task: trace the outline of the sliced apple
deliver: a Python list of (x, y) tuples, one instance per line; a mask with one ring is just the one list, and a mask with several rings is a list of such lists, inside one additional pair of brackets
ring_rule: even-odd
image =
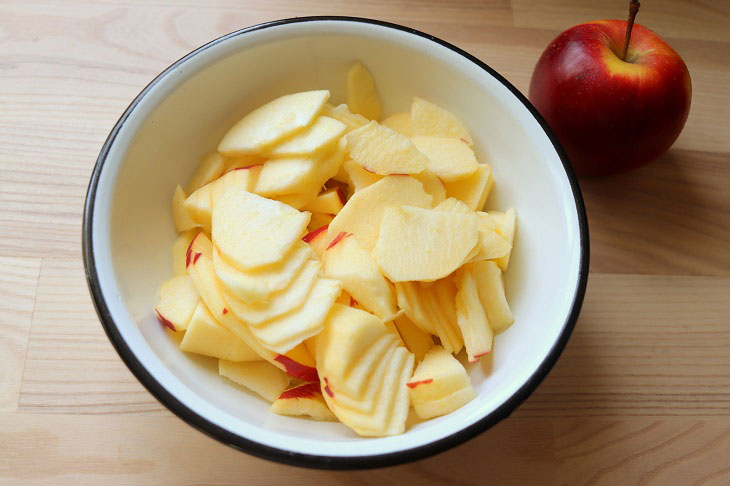
[(191, 194), (201, 187), (217, 179), (223, 172), (225, 165), (225, 160), (219, 153), (214, 152), (203, 157), (202, 161), (186, 187), (185, 193)]
[(267, 159), (263, 156), (255, 154), (247, 154), (249, 155), (244, 155), (232, 157), (224, 157), (224, 173), (236, 169), (246, 169), (262, 165), (265, 161)]
[(202, 231), (198, 231), (188, 245), (185, 255), (185, 264), (186, 268), (189, 268), (193, 261), (195, 255), (200, 254), (211, 260), (213, 256), (213, 247), (212, 243), (206, 234)]
[(191, 242), (199, 232), (199, 229), (191, 229), (180, 234), (172, 246), (172, 257), (173, 275), (175, 276), (182, 275), (187, 273), (186, 266), (186, 254)]
[(462, 264), (465, 258), (478, 243), (478, 217), (473, 214), (461, 214), (425, 209), (409, 206), (387, 207), (382, 218), (379, 235), (373, 251), (373, 255), (381, 271), (393, 282), (420, 280), (425, 281), (437, 280), (450, 274)]
[(434, 312), (438, 317), (436, 326), (438, 335), (445, 349), (454, 354), (458, 353), (464, 345), (464, 341), (458, 324), (455, 303), (455, 297), (458, 289), (450, 276), (433, 283), (428, 289), (430, 293), (431, 297), (430, 303)]
[(470, 214), (474, 211), (462, 201), (454, 197), (449, 197), (437, 205), (434, 209), (444, 211), (457, 212), (463, 214)]
[(411, 139), (416, 148), (428, 158), (428, 169), (445, 182), (451, 182), (467, 178), (477, 170), (479, 165), (472, 149), (466, 142), (456, 138), (425, 136), (418, 136)]
[(180, 345), (182, 351), (238, 362), (245, 361), (256, 361), (262, 359), (258, 354), (219, 323), (215, 319), (203, 302), (199, 302), (190, 321)]
[(325, 252), (323, 270), (326, 276), (340, 280), (344, 289), (366, 309), (385, 320), (391, 320), (397, 312), (396, 298), (392, 288), (383, 276), (369, 252), (362, 248), (356, 239), (351, 237), (346, 237), (339, 239), (335, 239)]
[(354, 363), (350, 372), (344, 376), (340, 376), (333, 372), (328, 374), (328, 379), (338, 390), (342, 396), (337, 398), (340, 404), (361, 412), (371, 411), (374, 404), (373, 398), (377, 395), (379, 378), (382, 377), (385, 367), (379, 372), (378, 370), (382, 363), (389, 361), (389, 352), (398, 345), (398, 339), (391, 332), (385, 332), (369, 347), (367, 352)]
[(496, 263), (492, 261), (480, 261), (468, 265), (475, 277), (481, 302), (486, 312), (489, 323), (495, 333), (501, 332), (508, 328), (514, 321), (513, 315), (508, 304), (505, 294), (503, 282), (502, 273)]
[(327, 246), (328, 223), (319, 227), (309, 233), (302, 238), (303, 241), (309, 244), (320, 259), (322, 259)]
[(467, 128), (454, 114), (443, 108), (420, 98), (415, 98), (411, 108), (411, 124), (413, 136), (429, 136), (448, 137), (462, 139), (469, 145), (473, 145), (473, 140)]
[(213, 229), (212, 236), (220, 253), (236, 267), (248, 270), (272, 264), (281, 260), (300, 239), (306, 228), (309, 218), (309, 213), (302, 213), (280, 202), (267, 199), (238, 188), (232, 188), (223, 195), (213, 210)]
[(253, 334), (262, 345), (275, 352), (282, 354), (300, 344), (306, 339), (320, 333), (323, 328), (323, 323), (342, 287), (339, 281), (320, 277), (314, 284), (309, 294), (301, 306), (288, 313), (259, 324), (251, 324), (250, 329)]
[(255, 187), (257, 180), (262, 168), (262, 165), (255, 165), (233, 169), (225, 173), (218, 179), (212, 183), (211, 192), (211, 205), (215, 206), (223, 194), (233, 187), (237, 187), (247, 191), (252, 192)]
[(201, 226), (206, 232), (211, 233), (212, 194), (213, 183), (209, 183), (196, 190), (186, 198), (182, 205), (184, 209), (197, 226)]
[(280, 415), (291, 416), (305, 416), (320, 421), (337, 421), (336, 416), (330, 411), (325, 402), (321, 392), (319, 383), (305, 383), (288, 389), (282, 392), (278, 398), (273, 402), (270, 408), (271, 411)]
[(341, 104), (334, 107), (328, 105), (324, 108), (323, 113), (328, 116), (333, 118), (345, 124), (346, 128), (345, 133), (349, 133), (349, 132), (367, 124), (369, 120), (360, 114), (356, 114), (351, 112), (346, 104)]
[(275, 144), (312, 124), (331, 94), (326, 90), (318, 90), (286, 95), (271, 101), (249, 113), (234, 125), (225, 135), (218, 146), (218, 150), (221, 154), (232, 157), (250, 154), (263, 154)]
[(353, 192), (357, 192), (381, 180), (385, 177), (365, 170), (359, 163), (349, 158), (348, 160), (344, 161), (342, 166), (348, 176), (349, 182), (352, 186)]
[(340, 137), (344, 134), (346, 127), (343, 123), (333, 118), (325, 116), (320, 116), (310, 126), (288, 138), (272, 148), (267, 155), (273, 157), (312, 156), (333, 146)]
[(374, 79), (370, 73), (360, 62), (356, 62), (350, 69), (347, 74), (347, 106), (352, 113), (360, 114), (371, 120), (377, 120), (382, 110), (382, 105), (378, 96)]
[(413, 178), (405, 176), (388, 176), (368, 187), (357, 192), (352, 196), (330, 224), (328, 232), (328, 244), (341, 232), (353, 233), (358, 241), (365, 250), (372, 250), (378, 238), (382, 218), (386, 208), (399, 205), (406, 205), (424, 208), (431, 207), (433, 197), (425, 192), (421, 183)]
[(368, 124), (351, 132), (346, 135), (350, 156), (367, 170), (380, 175), (399, 174), (412, 174), (420, 172), (428, 166), (428, 159), (416, 149), (411, 140), (396, 131), (372, 121)]
[(468, 376), (464, 368), (458, 360), (440, 346), (434, 346), (426, 355), (423, 360), (417, 367), (413, 376), (407, 384), (411, 401), (418, 416), (423, 419), (427, 419), (446, 414), (458, 409), (476, 397)]
[(305, 339), (304, 343), (305, 347), (309, 354), (313, 356), (316, 356), (316, 343), (318, 335)]
[(422, 361), (426, 353), (433, 347), (434, 343), (430, 334), (424, 332), (417, 326), (404, 314), (397, 317), (394, 322), (401, 337), (406, 346), (414, 355), (417, 361)]
[(406, 112), (393, 114), (382, 121), (382, 125), (386, 126), (398, 132), (407, 137), (411, 137), (412, 133), (411, 126), (411, 114)]
[(256, 325), (285, 314), (302, 305), (309, 294), (317, 278), (321, 266), (319, 262), (310, 260), (306, 262), (291, 283), (286, 288), (268, 295), (267, 300), (248, 304), (234, 297), (230, 293), (225, 293), (224, 297), (231, 310), (238, 318), (251, 325)]
[(228, 379), (251, 390), (270, 402), (274, 402), (288, 386), (290, 381), (289, 376), (276, 367), (269, 363), (261, 361), (245, 362), (237, 362), (221, 359), (219, 362), (219, 374)]
[[(510, 245), (510, 248), (513, 244), (517, 226), (516, 213), (514, 208), (510, 208), (504, 213), (500, 214), (496, 212), (489, 211), (490, 216), (498, 218), (499, 224), (498, 231)], [(507, 270), (511, 254), (511, 249), (505, 256), (497, 259), (496, 261), (499, 267), (503, 271)]]
[(482, 356), (491, 351), (494, 333), (487, 319), (487, 315), (480, 299), (475, 278), (469, 267), (459, 271), (457, 277), (458, 291), (455, 298), (455, 302), (457, 321), (462, 334), (469, 362), (474, 363)]
[(335, 215), (342, 209), (346, 201), (341, 188), (340, 187), (329, 189), (321, 193), (312, 201), (303, 207), (302, 209), (314, 213), (321, 213)]
[(309, 225), (308, 224), (308, 229), (314, 230), (322, 227), (327, 226), (333, 221), (334, 217), (333, 215), (320, 213), (312, 213)]
[(200, 297), (192, 281), (188, 275), (179, 275), (164, 282), (160, 287), (158, 291), (158, 300), (155, 311), (159, 320), (167, 327), (174, 331), (182, 331), (186, 329), (195, 310), (200, 300)]
[(179, 184), (175, 190), (173, 197), (172, 203), (173, 221), (178, 232), (183, 232), (199, 226), (191, 217), (187, 210), (183, 206), (184, 202), (187, 198), (187, 196)]
[(446, 190), (443, 181), (427, 169), (423, 169), (425, 170), (418, 174), (412, 174), (411, 176), (420, 181), (423, 185), (425, 192), (432, 196), (432, 205), (435, 206), (441, 203), (446, 197)]
[(429, 311), (424, 305), (419, 290), (419, 286), (417, 282), (396, 282), (395, 284), (397, 299), (399, 307), (404, 310), (404, 315), (422, 331), (427, 334), (437, 335), (434, 320), (429, 315)]
[(458, 181), (445, 183), (447, 196), (456, 198), (464, 202), (470, 208), (475, 211), (480, 211), (484, 205), (494, 182), (491, 170), (488, 164), (479, 164), (478, 168), (473, 174), (466, 178)]
[(287, 374), (304, 382), (319, 382), (319, 378), (313, 356), (308, 350), (303, 342), (290, 350), (286, 353), (277, 355), (274, 360), (274, 364), (284, 370)]
[(406, 347), (405, 343), (400, 335), (399, 331), (394, 322), (395, 321), (389, 320), (384, 323), (389, 332), (397, 339), (397, 345), (399, 346)]
[(302, 241), (298, 241), (290, 252), (279, 263), (255, 270), (247, 271), (241, 271), (230, 265), (217, 248), (213, 252), (213, 262), (216, 272), (227, 292), (237, 299), (245, 303), (252, 304), (268, 299), (271, 294), (284, 289), (293, 281), (312, 254), (312, 248)]

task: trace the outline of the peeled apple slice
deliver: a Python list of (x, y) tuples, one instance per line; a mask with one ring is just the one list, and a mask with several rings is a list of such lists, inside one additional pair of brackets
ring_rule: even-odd
[(200, 301), (200, 297), (192, 281), (188, 275), (181, 275), (172, 278), (163, 283), (158, 290), (158, 301), (155, 309), (158, 319), (169, 328), (174, 331), (181, 331), (186, 329), (195, 309)]
[(479, 166), (473, 151), (467, 143), (457, 138), (453, 138), (426, 136), (418, 136), (411, 139), (416, 148), (428, 158), (428, 169), (442, 180), (446, 182), (451, 182), (467, 178), (476, 171)]
[(464, 179), (453, 182), (445, 183), (447, 196), (456, 198), (462, 201), (471, 209), (475, 211), (480, 211), (484, 205), (494, 182), (490, 166), (486, 164), (479, 164), (478, 169), (471, 175)]
[(221, 154), (232, 157), (240, 155), (255, 154), (263, 154), (271, 147), (278, 142), (311, 124), (326, 102), (330, 94), (328, 90), (318, 90), (286, 95), (271, 101), (251, 112), (234, 125), (225, 135), (218, 146), (218, 150)]
[(280, 415), (291, 416), (302, 416), (321, 421), (337, 421), (336, 416), (330, 411), (325, 402), (321, 392), (319, 383), (305, 383), (288, 389), (281, 393), (278, 398), (274, 401), (270, 408), (271, 411)]
[(179, 184), (175, 190), (172, 202), (173, 212), (173, 221), (178, 232), (181, 232), (189, 230), (199, 225), (191, 218), (189, 213), (183, 206), (184, 201), (187, 199), (187, 196)]
[(325, 116), (320, 116), (315, 120), (313, 124), (290, 138), (285, 140), (271, 149), (269, 153), (270, 157), (293, 156), (311, 156), (331, 146), (344, 134), (346, 127), (343, 123), (335, 119)]
[(434, 104), (420, 98), (415, 98), (411, 108), (411, 126), (413, 136), (428, 136), (449, 137), (462, 139), (470, 145), (474, 144), (473, 140), (467, 128), (454, 114), (447, 110)]
[(489, 323), (495, 333), (501, 332), (508, 328), (514, 321), (513, 315), (506, 299), (501, 271), (496, 263), (492, 261), (481, 261), (470, 264), (469, 265), (476, 280), (480, 299), (486, 312)]
[(408, 174), (419, 173), (428, 166), (428, 159), (416, 149), (415, 145), (406, 137), (396, 131), (372, 121), (368, 124), (351, 132), (346, 135), (350, 156), (367, 170), (380, 175), (399, 174)]
[(212, 238), (222, 255), (238, 268), (246, 270), (273, 264), (281, 260), (291, 249), (304, 233), (309, 220), (309, 213), (302, 213), (281, 202), (270, 200), (238, 188), (233, 188), (225, 193), (218, 202), (213, 211), (213, 225)]
[(412, 133), (411, 126), (411, 114), (404, 112), (394, 114), (388, 117), (382, 121), (382, 125), (386, 126), (404, 135), (404, 136), (411, 137)]
[(388, 207), (383, 214), (378, 238), (373, 251), (374, 258), (382, 272), (393, 282), (414, 281), (431, 281), (445, 277), (457, 269), (479, 241), (478, 232), (478, 217), (474, 214), (464, 214), (450, 213), (407, 206)]
[(204, 303), (200, 301), (190, 321), (180, 345), (182, 351), (238, 362), (243, 361), (256, 361), (262, 359), (258, 354), (219, 323), (214, 318)]
[(371, 120), (377, 120), (382, 110), (382, 106), (376, 90), (375, 81), (370, 73), (360, 62), (356, 62), (350, 69), (347, 74), (347, 105), (352, 113), (360, 114)]
[(221, 359), (219, 362), (219, 374), (228, 379), (253, 391), (270, 402), (274, 402), (286, 388), (289, 384), (290, 380), (289, 376), (285, 373), (271, 364), (263, 361), (247, 362), (234, 362)]
[(476, 281), (470, 269), (466, 268), (459, 271), (457, 275), (458, 289), (455, 299), (457, 322), (462, 334), (469, 362), (474, 363), (482, 356), (491, 351), (494, 333), (489, 323), (477, 289)]
[(217, 179), (223, 172), (225, 165), (225, 160), (219, 153), (215, 152), (205, 156), (202, 160), (201, 163), (189, 182), (185, 192), (189, 195), (201, 187)]

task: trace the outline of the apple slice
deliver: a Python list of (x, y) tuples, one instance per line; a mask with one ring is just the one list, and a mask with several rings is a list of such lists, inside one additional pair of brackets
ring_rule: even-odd
[(326, 249), (327, 243), (328, 225), (326, 224), (312, 231), (303, 237), (302, 240), (310, 245), (319, 258), (322, 259)]
[(455, 303), (455, 297), (458, 289), (450, 276), (433, 283), (428, 290), (429, 290), (431, 297), (430, 303), (438, 317), (436, 326), (438, 335), (444, 348), (448, 351), (454, 354), (458, 353), (464, 345), (464, 341), (458, 324)]
[(406, 346), (403, 340), (400, 335), (398, 330), (393, 320), (389, 320), (384, 323), (387, 329), (397, 340), (397, 345), (402, 347), (406, 347)]
[(429, 136), (448, 137), (462, 139), (469, 145), (474, 145), (473, 140), (466, 126), (452, 113), (434, 104), (420, 98), (415, 98), (411, 108), (411, 120), (412, 134), (415, 136)]
[(406, 346), (414, 355), (417, 361), (422, 361), (426, 353), (433, 347), (434, 343), (430, 334), (424, 332), (417, 326), (403, 313), (395, 319), (394, 323), (402, 339)]
[(184, 232), (179, 235), (172, 247), (172, 258), (173, 274), (174, 276), (183, 275), (187, 273), (186, 257), (187, 251), (192, 241), (200, 231), (200, 230), (196, 228)]
[[(498, 231), (510, 245), (510, 248), (513, 244), (517, 225), (515, 208), (511, 208), (502, 214), (490, 211), (489, 215), (498, 219), (499, 223)], [(503, 257), (497, 259), (496, 261), (499, 267), (503, 271), (507, 270), (511, 253), (511, 248), (510, 251)]]
[(198, 231), (196, 235), (193, 237), (188, 246), (185, 255), (185, 266), (188, 270), (192, 262), (195, 254), (201, 254), (211, 260), (213, 256), (213, 247), (212, 243), (206, 234), (202, 231)]
[(339, 376), (334, 369), (327, 375), (329, 384), (338, 390), (337, 402), (353, 410), (365, 413), (371, 411), (374, 404), (373, 399), (376, 395), (379, 387), (379, 383), (386, 367), (380, 365), (387, 365), (393, 350), (397, 347), (398, 340), (391, 332), (384, 332), (368, 349), (366, 353), (356, 361), (351, 370), (346, 376)]
[(242, 272), (230, 265), (217, 248), (213, 252), (213, 262), (216, 272), (227, 292), (237, 299), (248, 304), (253, 304), (268, 299), (272, 293), (285, 289), (299, 273), (312, 254), (312, 248), (304, 242), (298, 241), (290, 252), (279, 263), (255, 270)]
[(288, 386), (290, 381), (289, 376), (276, 367), (269, 363), (261, 361), (245, 362), (237, 362), (221, 359), (219, 362), (219, 374), (228, 379), (251, 390), (270, 402), (274, 402)]
[(224, 157), (224, 173), (233, 170), (241, 168), (241, 169), (245, 169), (261, 165), (265, 162), (266, 158), (260, 155), (254, 154), (250, 154), (233, 157)]
[(286, 416), (305, 416), (320, 421), (337, 421), (336, 416), (330, 411), (325, 402), (321, 392), (319, 383), (306, 383), (288, 389), (281, 393), (271, 406), (269, 411)]
[(398, 132), (407, 137), (411, 137), (412, 133), (411, 126), (411, 114), (406, 112), (397, 113), (390, 116), (383, 120), (381, 124), (390, 128)]
[(420, 329), (427, 334), (437, 334), (433, 319), (429, 316), (429, 312), (424, 305), (419, 290), (419, 286), (417, 282), (396, 282), (394, 285), (396, 289), (396, 294), (399, 307), (404, 310), (404, 314)]
[(468, 265), (475, 278), (480, 298), (487, 315), (488, 321), (495, 333), (502, 332), (514, 322), (514, 319), (506, 298), (503, 284), (502, 273), (496, 263), (492, 261), (480, 261)]
[(260, 356), (267, 361), (275, 363), (276, 354), (263, 347), (256, 339), (250, 331), (247, 325), (235, 316), (228, 308), (224, 298), (222, 287), (213, 267), (213, 262), (206, 256), (201, 253), (193, 253), (188, 272), (201, 298), (217, 321), (237, 337), (244, 342)]
[(476, 397), (476, 393), (473, 389), (465, 369), (458, 360), (440, 346), (434, 346), (426, 355), (407, 384), (411, 401), (418, 416), (423, 419), (427, 419), (446, 414), (458, 409)]
[(454, 197), (449, 197), (441, 202), (433, 209), (443, 211), (457, 212), (463, 214), (470, 214), (474, 211), (462, 201)]
[(465, 258), (479, 242), (478, 231), (479, 218), (473, 214), (459, 214), (407, 206), (388, 207), (383, 214), (378, 238), (372, 253), (381, 271), (393, 282), (411, 281), (415, 280), (428, 281), (440, 279), (450, 274), (462, 264)]
[(451, 182), (467, 178), (477, 170), (479, 166), (473, 151), (467, 143), (460, 139), (453, 138), (426, 136), (418, 136), (411, 139), (416, 148), (428, 158), (428, 169), (445, 182)]
[(335, 215), (340, 211), (346, 202), (345, 195), (340, 187), (336, 187), (325, 191), (320, 194), (312, 201), (303, 207), (302, 209), (314, 213), (321, 213)]
[(381, 180), (385, 177), (365, 170), (359, 163), (349, 158), (348, 160), (344, 161), (342, 166), (348, 176), (349, 181), (348, 182), (353, 188), (353, 192), (357, 192)]
[(214, 183), (210, 183), (201, 187), (188, 196), (183, 203), (183, 207), (195, 224), (202, 227), (206, 232), (211, 233), (212, 199), (212, 188)]
[(344, 289), (366, 309), (384, 320), (391, 320), (397, 312), (396, 298), (392, 288), (381, 273), (369, 252), (362, 248), (355, 238), (349, 237), (344, 233), (345, 237), (339, 239), (335, 238), (325, 252), (323, 270), (326, 276), (340, 280)]
[(305, 299), (302, 305), (288, 313), (259, 324), (251, 323), (250, 330), (261, 344), (272, 351), (282, 354), (303, 342), (307, 338), (319, 334), (323, 328), (323, 323), (342, 287), (339, 281), (320, 277), (314, 284), (309, 295)]
[(469, 362), (473, 363), (478, 361), (480, 357), (491, 351), (494, 333), (487, 319), (487, 315), (480, 299), (475, 278), (468, 267), (459, 271), (457, 276), (458, 290), (455, 299), (457, 322), (462, 334)]
[(233, 187), (237, 187), (247, 191), (252, 192), (255, 187), (257, 180), (262, 168), (261, 164), (233, 169), (225, 173), (218, 179), (212, 183), (211, 192), (211, 205), (215, 206), (225, 192)]
[(350, 156), (367, 170), (380, 175), (399, 174), (408, 174), (419, 173), (428, 166), (428, 159), (416, 149), (411, 140), (396, 131), (372, 121), (368, 124), (351, 132), (346, 135)]
[(277, 355), (274, 360), (274, 364), (284, 370), (287, 374), (304, 382), (319, 382), (319, 378), (314, 359), (303, 342), (290, 350), (286, 353)]
[(445, 183), (446, 192), (449, 197), (454, 197), (464, 202), (470, 208), (475, 211), (482, 210), (494, 182), (490, 166), (486, 164), (479, 164), (478, 169), (470, 176), (464, 179), (453, 182)]
[(238, 188), (232, 188), (223, 195), (213, 210), (213, 229), (212, 236), (220, 253), (236, 267), (247, 270), (261, 267), (275, 263), (281, 260), (299, 240), (304, 232), (309, 220), (309, 213), (302, 213), (280, 202), (267, 199)]
[(199, 225), (191, 218), (189, 213), (183, 206), (184, 202), (187, 198), (187, 196), (179, 184), (175, 190), (173, 197), (172, 203), (173, 221), (178, 232), (183, 232), (194, 228)]
[(200, 297), (192, 281), (188, 275), (179, 275), (164, 282), (160, 287), (158, 291), (158, 300), (155, 310), (158, 318), (162, 323), (173, 331), (182, 331), (186, 329), (194, 312), (196, 307), (200, 301)]
[(431, 207), (432, 197), (423, 190), (423, 185), (418, 181), (408, 176), (388, 176), (356, 193), (352, 196), (330, 224), (328, 232), (328, 245), (341, 232), (353, 233), (360, 244), (366, 251), (371, 251), (377, 241), (384, 212), (389, 206), (406, 205), (424, 208)]
[(224, 298), (230, 309), (238, 318), (251, 325), (256, 325), (280, 316), (301, 306), (309, 294), (317, 278), (321, 266), (319, 262), (310, 260), (305, 262), (304, 266), (293, 280), (285, 289), (275, 292), (268, 296), (266, 301), (261, 301), (249, 304), (237, 299), (228, 293), (224, 293)]
[(218, 146), (218, 150), (221, 154), (232, 157), (250, 154), (263, 154), (278, 142), (310, 125), (321, 110), (329, 97), (330, 93), (326, 90), (318, 90), (286, 95), (271, 101), (251, 112), (236, 123), (225, 135)]
[(311, 356), (316, 356), (316, 343), (318, 335), (305, 339), (304, 343), (305, 347)]
[(297, 133), (272, 148), (267, 155), (273, 157), (312, 156), (322, 151), (332, 147), (339, 138), (344, 134), (346, 127), (343, 123), (333, 118), (325, 116), (321, 116), (316, 119), (312, 125)]
[(346, 104), (341, 104), (334, 107), (326, 105), (323, 111), (324, 114), (341, 122), (346, 126), (345, 134), (349, 132), (367, 124), (370, 121), (365, 117), (359, 114), (355, 114), (351, 112)]
[(318, 192), (314, 191), (309, 193), (283, 194), (284, 195), (271, 196), (271, 198), (281, 202), (295, 209), (300, 210), (309, 203), (316, 198)]
[[(327, 226), (333, 221), (334, 217), (333, 215), (320, 213), (312, 213), (308, 227), (308, 229), (314, 230), (322, 227)], [(324, 248), (321, 249), (324, 251)]]
[(224, 158), (218, 152), (214, 152), (207, 155), (202, 159), (201, 163), (196, 171), (193, 175), (188, 184), (185, 191), (189, 195), (201, 187), (217, 179), (223, 172), (225, 164)]
[(418, 174), (412, 174), (411, 176), (420, 181), (423, 185), (425, 192), (432, 196), (432, 205), (435, 206), (439, 204), (446, 199), (446, 189), (443, 181), (427, 169), (423, 169), (425, 170)]
[(203, 302), (199, 302), (189, 323), (180, 345), (182, 351), (238, 362), (245, 361), (256, 361), (262, 359), (258, 354), (219, 323), (215, 319)]
[(356, 62), (350, 69), (347, 74), (347, 106), (352, 113), (360, 114), (371, 120), (377, 120), (382, 110), (382, 106), (376, 90), (375, 81), (370, 73), (360, 62)]

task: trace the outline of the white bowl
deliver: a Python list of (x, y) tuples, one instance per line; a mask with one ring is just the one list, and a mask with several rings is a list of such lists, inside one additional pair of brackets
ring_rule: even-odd
[[(357, 18), (319, 17), (282, 20), (243, 29), (215, 40), (180, 59), (151, 82), (129, 106), (111, 132), (102, 149), (89, 184), (84, 219), (84, 259), (91, 293), (105, 331), (126, 364), (148, 390), (173, 412), (201, 431), (248, 453), (289, 464), (328, 468), (363, 468), (397, 464), (437, 453), (475, 436), (509, 414), (543, 379), (565, 346), (578, 315), (586, 287), (588, 264), (587, 222), (580, 192), (563, 150), (538, 113), (510, 83), (478, 59), (439, 39), (401, 26)], [(515, 316), (515, 324), (496, 338), (491, 366), (475, 366), (469, 371), (479, 397), (452, 414), (413, 425), (401, 436), (361, 439), (343, 425), (276, 416), (262, 400), (221, 380), (210, 360), (181, 353), (152, 315), (158, 285), (171, 276), (170, 247), (176, 236), (171, 217), (171, 196), (176, 185), (188, 179), (203, 155), (212, 151), (228, 127), (247, 111), (281, 94), (312, 89), (331, 89), (333, 101), (343, 102), (346, 69), (358, 58), (373, 72), (387, 113), (407, 111), (414, 95), (428, 99), (458, 114), (472, 132), (478, 157), (492, 165), (496, 183), (488, 208), (516, 207), (519, 223), (512, 260), (506, 276), (507, 293)]]

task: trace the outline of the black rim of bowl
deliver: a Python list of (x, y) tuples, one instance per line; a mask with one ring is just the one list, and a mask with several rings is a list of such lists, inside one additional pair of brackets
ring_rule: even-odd
[[(83, 218), (83, 256), (87, 281), (95, 308), (108, 337), (118, 353), (129, 369), (154, 397), (179, 417), (197, 429), (227, 445), (256, 456), (289, 465), (326, 469), (362, 469), (390, 466), (425, 458), (456, 446), (483, 432), (506, 417), (530, 395), (550, 371), (565, 347), (578, 318), (586, 290), (589, 264), (589, 243), (586, 211), (576, 177), (561, 145), (545, 121), (521, 92), (488, 65), (454, 45), (428, 34), (396, 24), (367, 18), (336, 16), (316, 16), (277, 20), (256, 25), (224, 35), (194, 50), (174, 63), (150, 82), (130, 104), (112, 129), (99, 154), (88, 187)], [(577, 210), (580, 238), (580, 264), (578, 280), (570, 311), (565, 321), (558, 340), (532, 376), (502, 405), (478, 421), (444, 438), (414, 448), (385, 454), (357, 456), (330, 456), (298, 453), (265, 445), (238, 435), (220, 427), (194, 412), (178, 400), (157, 381), (152, 376), (138, 360), (122, 337), (111, 315), (101, 292), (93, 250), (92, 231), (94, 207), (98, 182), (110, 149), (119, 131), (135, 107), (153, 86), (182, 63), (208, 48), (228, 39), (260, 30), (287, 24), (318, 21), (332, 21), (365, 23), (402, 31), (424, 38), (441, 45), (471, 61), (500, 82), (521, 102), (541, 126), (561, 160), (571, 187)]]

